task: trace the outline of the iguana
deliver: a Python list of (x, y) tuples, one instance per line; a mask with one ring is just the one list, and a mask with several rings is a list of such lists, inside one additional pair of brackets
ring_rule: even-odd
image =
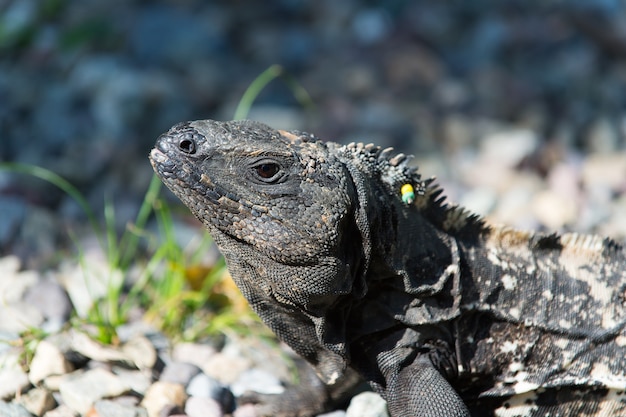
[[(205, 224), (227, 261), (232, 277), (257, 314), (278, 336), (311, 364), (327, 386), (339, 385), (355, 371), (386, 399), (391, 416), (626, 416), (626, 255), (616, 241), (587, 235), (531, 233), (488, 224), (481, 218), (445, 201), (440, 187), (421, 177), (405, 156), (373, 145), (324, 143), (312, 135), (296, 131), (277, 130), (253, 121), (222, 122), (207, 120), (179, 123), (159, 138), (150, 160), (161, 181)], [(307, 411), (291, 410), (274, 411), (286, 415), (307, 415)]]

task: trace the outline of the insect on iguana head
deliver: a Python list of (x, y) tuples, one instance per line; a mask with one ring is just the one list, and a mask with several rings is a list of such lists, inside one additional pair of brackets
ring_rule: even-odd
[[(178, 124), (159, 138), (150, 158), (155, 171), (170, 190), (182, 200), (210, 231), (232, 268), (258, 282), (246, 284), (259, 286), (274, 297), (287, 304), (297, 305), (309, 311), (333, 301), (328, 297), (352, 292), (352, 279), (346, 279), (348, 274), (356, 274), (356, 268), (351, 263), (360, 257), (353, 253), (360, 240), (358, 230), (352, 235), (346, 232), (356, 228), (343, 225), (353, 219), (354, 187), (344, 165), (329, 152), (327, 146), (310, 135), (274, 130), (260, 123), (245, 121), (224, 123), (205, 120)], [(321, 299), (314, 299), (317, 292)]]

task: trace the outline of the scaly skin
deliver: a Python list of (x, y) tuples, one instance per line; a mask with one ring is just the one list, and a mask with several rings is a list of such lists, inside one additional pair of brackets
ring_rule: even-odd
[[(343, 392), (353, 383), (352, 368), (386, 398), (392, 417), (496, 415), (500, 416), (571, 415), (602, 416), (625, 414), (626, 366), (626, 260), (623, 249), (612, 241), (591, 236), (534, 234), (486, 225), (482, 219), (444, 203), (440, 190), (407, 165), (405, 157), (374, 146), (325, 144), (309, 134), (276, 130), (256, 122), (218, 122), (205, 120), (178, 124), (160, 137), (150, 159), (159, 177), (207, 227), (226, 258), (232, 276), (255, 311), (278, 336), (314, 366), (322, 382)], [(324, 409), (337, 396), (318, 387), (313, 404), (294, 411), (294, 401), (275, 399), (272, 412), (284, 415), (312, 415)], [(404, 194), (409, 183), (416, 193), (409, 199)]]

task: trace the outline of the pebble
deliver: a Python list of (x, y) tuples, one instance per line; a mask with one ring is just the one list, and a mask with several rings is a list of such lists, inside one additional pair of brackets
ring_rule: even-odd
[(230, 388), (235, 396), (239, 396), (248, 391), (253, 391), (264, 394), (281, 394), (285, 390), (279, 379), (273, 374), (264, 370), (256, 368), (252, 368), (241, 373), (238, 379), (231, 384)]
[(189, 363), (183, 362), (170, 362), (164, 369), (160, 377), (160, 381), (167, 382), (177, 383), (186, 386), (189, 384), (193, 377), (200, 373), (201, 371), (199, 367), (195, 365)]
[(71, 300), (76, 313), (79, 317), (84, 318), (87, 316), (95, 301), (104, 297), (107, 293), (109, 285), (114, 285), (114, 282), (122, 279), (120, 271), (111, 271), (110, 266), (105, 260), (103, 254), (96, 250), (84, 253), (82, 263), (68, 262), (63, 263), (57, 274), (56, 278), (66, 290)]
[(533, 214), (541, 224), (552, 230), (562, 230), (566, 225), (573, 224), (577, 217), (578, 213), (574, 204), (572, 204), (572, 200), (565, 197), (555, 192), (549, 190), (545, 190), (534, 195), (531, 202), (530, 206)]
[(33, 415), (20, 404), (12, 403), (7, 403), (0, 400), (0, 416), (7, 417), (33, 417)]
[(173, 347), (172, 358), (174, 361), (190, 363), (202, 368), (216, 353), (216, 349), (210, 345), (204, 344), (183, 342), (177, 344)]
[(583, 162), (582, 173), (582, 178), (584, 186), (588, 189), (592, 189), (598, 187), (605, 187), (612, 190), (622, 190), (626, 189), (626, 153), (616, 153), (612, 154), (592, 154)]
[(64, 375), (74, 370), (73, 366), (65, 357), (58, 347), (46, 340), (42, 340), (38, 344), (29, 369), (29, 379), (33, 385), (36, 385), (51, 375)]
[(0, 293), (2, 297), (3, 304), (7, 304), (16, 303), (22, 301), (23, 297), (27, 290), (38, 282), (38, 274), (34, 271), (20, 271), (21, 264), (18, 257), (10, 255), (0, 259), (0, 284)]
[(112, 372), (119, 377), (123, 384), (127, 386), (137, 394), (144, 395), (152, 383), (152, 370), (130, 370), (119, 367), (113, 367)]
[(231, 412), (235, 405), (235, 399), (233, 394), (230, 389), (220, 383), (215, 379), (203, 373), (199, 373), (192, 378), (186, 388), (186, 391), (189, 396), (207, 398), (211, 398), (219, 403), (225, 412)]
[(0, 359), (2, 362), (2, 367), (0, 367), (0, 400), (8, 400), (15, 397), (18, 393), (25, 392), (30, 385), (28, 374), (24, 372), (17, 362), (17, 356), (3, 355)]
[(54, 409), (49, 411), (44, 414), (44, 417), (78, 417), (78, 414), (68, 406), (64, 404), (61, 404), (60, 406)]
[(121, 379), (110, 372), (100, 368), (96, 368), (85, 372), (79, 372), (67, 375), (65, 379), (60, 383), (59, 390), (64, 403), (77, 412), (84, 415), (94, 404), (98, 400), (108, 397), (114, 397), (122, 394), (128, 391), (131, 387), (124, 385)]
[(166, 408), (172, 410), (176, 408), (182, 409), (187, 399), (183, 385), (174, 383), (157, 381), (148, 389), (141, 403), (142, 406), (147, 409), (148, 415), (150, 417), (160, 417)]
[(224, 384), (230, 384), (237, 380), (243, 372), (249, 368), (251, 362), (247, 359), (239, 356), (234, 356), (230, 354), (224, 354), (221, 352), (217, 352), (209, 358), (209, 360), (201, 366), (203, 372)]
[(147, 417), (147, 411), (143, 408), (132, 406), (127, 406), (111, 400), (100, 400), (95, 403), (93, 409), (96, 414), (94, 417)]
[(45, 320), (41, 327), (46, 333), (56, 333), (60, 331), (63, 325), (69, 318), (72, 311), (72, 304), (66, 292), (59, 283), (50, 279), (42, 279), (37, 284), (30, 287), (24, 297), (24, 302), (33, 306), (38, 310)]
[(23, 395), (19, 397), (18, 403), (22, 405), (27, 411), (36, 416), (41, 416), (43, 415), (57, 406), (57, 404), (51, 392), (44, 388), (37, 387), (30, 390)]
[(184, 409), (185, 413), (188, 417), (222, 417), (223, 413), (220, 404), (212, 398), (200, 397), (192, 397), (187, 398)]
[(151, 369), (157, 364), (157, 353), (155, 348), (148, 338), (142, 336), (138, 336), (131, 339), (122, 345), (121, 352), (127, 357), (129, 362), (140, 369)]
[(233, 417), (258, 417), (255, 407), (253, 404), (244, 404), (236, 409), (233, 413)]
[(380, 395), (373, 392), (364, 392), (353, 397), (346, 411), (346, 417), (389, 417), (389, 415), (386, 402)]

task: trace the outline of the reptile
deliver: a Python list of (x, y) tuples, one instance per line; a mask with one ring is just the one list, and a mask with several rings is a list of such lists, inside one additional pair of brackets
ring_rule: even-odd
[(306, 132), (277, 130), (259, 122), (202, 120), (177, 124), (159, 138), (149, 157), (157, 175), (206, 227), (226, 259), (233, 279), (260, 318), (289, 346), (313, 366), (322, 383), (311, 396), (317, 404), (305, 406), (307, 387), (300, 387), (300, 396), (278, 399), (267, 414), (302, 416), (322, 412), (334, 398), (333, 387), (342, 393), (358, 374), (386, 399), (390, 416), (626, 416), (626, 255), (617, 241), (592, 235), (528, 232), (488, 223), (483, 218), (448, 202), (432, 178), (424, 179), (405, 155), (372, 145), (327, 143)]

